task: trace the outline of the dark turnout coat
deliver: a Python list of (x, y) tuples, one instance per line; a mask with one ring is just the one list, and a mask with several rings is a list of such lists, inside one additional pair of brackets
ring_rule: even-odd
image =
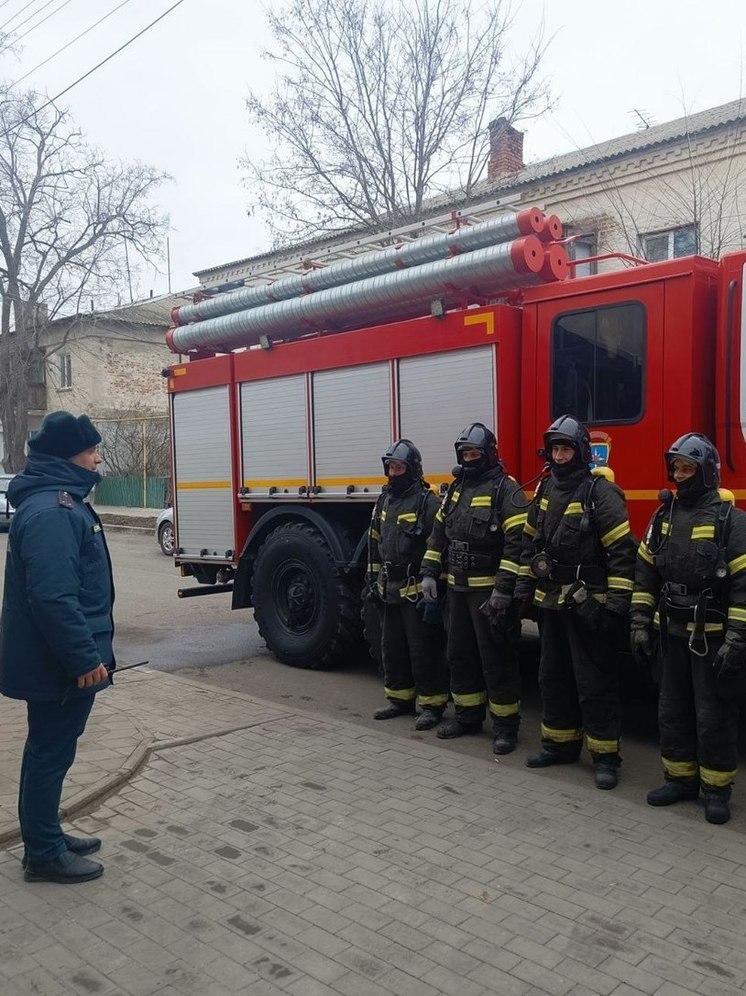
[[(51, 702), (76, 693), (76, 679), (103, 663), (110, 667), (114, 662), (112, 646), (114, 593), (110, 560), (99, 518), (84, 500), (99, 478), (99, 474), (81, 468), (63, 459), (43, 454), (31, 454), (26, 470), (12, 480), (7, 494), (16, 511), (9, 534), (0, 633), (0, 693), (12, 698)], [(109, 685), (108, 681), (86, 690), (85, 695)]]

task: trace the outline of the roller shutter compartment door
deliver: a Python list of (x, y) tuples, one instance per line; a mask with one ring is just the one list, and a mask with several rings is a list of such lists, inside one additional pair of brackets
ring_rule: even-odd
[(399, 364), (399, 379), (401, 435), (412, 440), (422, 452), (425, 475), (432, 484), (452, 481), (451, 471), (455, 463), (454, 441), (462, 429), (471, 422), (482, 422), (495, 432), (496, 399), (494, 377), (494, 346), (480, 346), (472, 348), (402, 359)]
[(174, 394), (173, 400), (174, 452), (178, 551), (185, 556), (201, 559), (231, 560), (227, 553), (233, 549), (233, 514), (231, 468), (231, 450), (228, 388), (222, 386)]
[(378, 494), (384, 482), (380, 458), (391, 440), (391, 401), (390, 366), (387, 362), (318, 372), (313, 376), (313, 391), (316, 485), (321, 488), (320, 496), (344, 496), (348, 486), (353, 485), (356, 493)]
[(308, 467), (305, 380), (304, 374), (243, 383), (240, 388), (242, 455), (242, 486), (248, 489), (248, 496), (254, 498), (269, 497), (271, 487), (277, 488), (279, 494), (297, 495), (299, 487), (308, 485)]

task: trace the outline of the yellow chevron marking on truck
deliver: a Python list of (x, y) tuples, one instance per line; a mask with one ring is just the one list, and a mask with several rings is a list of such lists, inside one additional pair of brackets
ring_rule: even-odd
[(485, 325), (485, 335), (494, 335), (494, 313), (490, 312), (477, 315), (465, 315), (463, 319), (464, 326), (481, 325)]

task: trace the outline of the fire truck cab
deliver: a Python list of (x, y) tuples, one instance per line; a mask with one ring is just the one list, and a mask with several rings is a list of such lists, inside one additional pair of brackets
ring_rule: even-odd
[(505, 467), (524, 485), (527, 502), (543, 464), (537, 453), (546, 426), (557, 416), (569, 412), (589, 424), (595, 461), (611, 468), (628, 498), (633, 531), (640, 536), (667, 481), (662, 454), (671, 441), (690, 429), (706, 433), (721, 450), (723, 483), (742, 505), (746, 496), (746, 316), (744, 305), (745, 253), (734, 253), (718, 261), (697, 257), (626, 267), (595, 275), (480, 295), (445, 309), (435, 297), (429, 314), (328, 334), (315, 332), (283, 343), (267, 339), (250, 347), (176, 363), (169, 371), (175, 501), (176, 565), (207, 587), (232, 584), (233, 608), (253, 607), (261, 635), (281, 662), (318, 669), (349, 660), (361, 647), (360, 598), (366, 559), (366, 533), (372, 507), (384, 483), (380, 457), (393, 438), (410, 437), (422, 451), (426, 478), (435, 490), (446, 488), (455, 459), (453, 441), (466, 423), (480, 421), (495, 428)]

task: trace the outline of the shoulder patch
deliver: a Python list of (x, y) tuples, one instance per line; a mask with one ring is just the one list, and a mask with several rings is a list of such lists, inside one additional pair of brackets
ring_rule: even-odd
[(66, 491), (63, 490), (58, 492), (58, 504), (63, 507), (72, 509), (74, 506), (74, 500), (72, 496)]

